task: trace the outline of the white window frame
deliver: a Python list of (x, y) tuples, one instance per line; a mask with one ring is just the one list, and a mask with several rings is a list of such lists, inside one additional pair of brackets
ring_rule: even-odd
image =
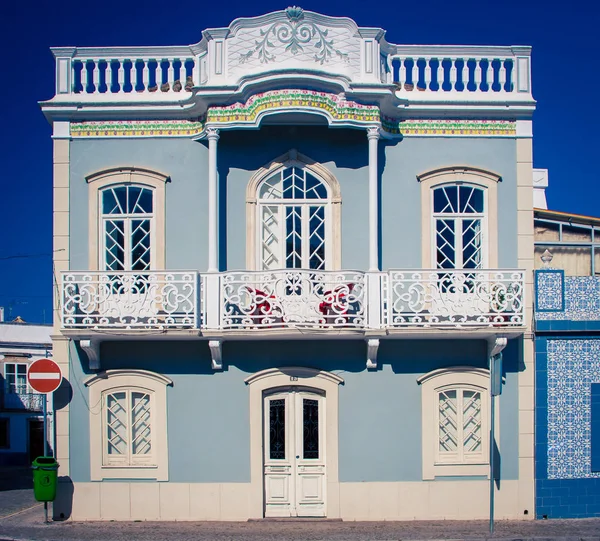
[[(420, 377), (417, 381), (421, 386), (422, 408), (422, 475), (424, 480), (431, 480), (437, 477), (450, 476), (482, 476), (489, 477), (489, 417), (490, 413), (489, 370), (467, 366), (455, 366), (430, 372)], [(461, 390), (472, 390), (480, 392), (481, 402), (481, 452), (471, 456), (464, 456), (458, 452), (454, 458), (449, 455), (442, 455), (439, 451), (439, 392), (452, 389)], [(499, 423), (496, 423), (496, 439), (498, 442), (498, 431)]]
[[(435, 268), (446, 268), (444, 267), (438, 267), (437, 260), (438, 243), (437, 226), (438, 220), (453, 221), (455, 226), (454, 234), (455, 238), (454, 249), (455, 259), (453, 268), (458, 269), (464, 268), (464, 249), (463, 242), (464, 222), (467, 220), (479, 220), (481, 229), (481, 246), (480, 263), (477, 269), (483, 269), (488, 268), (489, 235), (488, 234), (488, 190), (482, 186), (466, 182), (449, 182), (431, 187), (431, 230), (432, 234), (431, 251), (431, 260)], [(459, 189), (464, 186), (476, 189), (481, 191), (483, 196), (483, 213), (437, 212), (434, 211), (435, 190), (450, 187), (455, 187)]]
[[(172, 380), (160, 374), (144, 370), (108, 370), (86, 379), (85, 384), (89, 389), (90, 419), (90, 468), (91, 480), (116, 479), (155, 479), (159, 481), (168, 481), (168, 460), (166, 398), (166, 387), (173, 384)], [(150, 454), (137, 457), (124, 456), (118, 457), (110, 457), (107, 452), (106, 399), (108, 395), (124, 391), (128, 397), (133, 392), (142, 392), (150, 395), (151, 421), (151, 440), (152, 450)]]
[(437, 245), (436, 239), (435, 220), (433, 216), (433, 189), (447, 185), (463, 184), (484, 189), (485, 219), (484, 244), (483, 248), (481, 269), (498, 269), (498, 183), (502, 180), (500, 175), (490, 171), (474, 167), (462, 165), (452, 165), (424, 172), (416, 177), (422, 187), (421, 191), (422, 269), (436, 269), (437, 265), (436, 253)]
[[(308, 206), (325, 205), (326, 248), (325, 259), (325, 270), (339, 270), (341, 263), (341, 193), (338, 181), (325, 167), (293, 149), (287, 153), (277, 158), (259, 170), (253, 175), (248, 184), (246, 197), (247, 211), (247, 240), (247, 269), (252, 270), (261, 270), (262, 259), (261, 254), (261, 229), (262, 225), (260, 213), (261, 205)], [(295, 201), (284, 199), (268, 201), (259, 199), (259, 190), (263, 182), (279, 172), (290, 167), (297, 167), (303, 169), (323, 182), (328, 192), (328, 199), (302, 200)], [(302, 231), (304, 240), (306, 231)]]
[[(27, 394), (33, 392), (29, 385), (27, 377), (28, 370), (29, 366), (28, 363), (8, 362), (4, 362), (4, 377), (5, 389), (7, 394)], [(17, 368), (19, 366), (25, 367), (24, 382), (24, 386), (21, 391), (19, 388), (20, 386), (16, 384)], [(13, 390), (10, 389), (8, 379), (9, 372), (8, 367), (10, 366), (14, 367), (12, 374), (15, 376), (15, 389)]]
[(97, 172), (86, 177), (89, 193), (88, 211), (89, 215), (89, 234), (88, 238), (89, 250), (89, 270), (104, 270), (104, 229), (102, 207), (102, 193), (105, 188), (132, 185), (151, 189), (153, 193), (153, 218), (151, 228), (151, 255), (150, 270), (161, 270), (165, 268), (165, 216), (166, 184), (169, 180), (168, 176), (158, 172), (134, 167), (123, 167)]
[[(99, 251), (98, 258), (101, 263), (102, 270), (109, 271), (106, 259), (107, 254), (106, 249), (106, 242), (107, 238), (106, 227), (107, 222), (114, 221), (121, 221), (124, 225), (124, 245), (122, 246), (124, 254), (123, 269), (113, 271), (116, 273), (124, 271), (132, 271), (132, 258), (133, 248), (131, 244), (133, 233), (133, 221), (139, 220), (140, 221), (148, 220), (150, 240), (149, 249), (150, 253), (149, 262), (149, 268), (139, 271), (150, 270), (154, 270), (153, 264), (155, 259), (154, 255), (156, 251), (156, 227), (155, 210), (156, 190), (150, 186), (134, 183), (128, 184), (121, 184), (106, 186), (99, 190), (99, 195), (98, 200), (99, 206), (98, 213), (100, 217), (100, 228)], [(105, 214), (103, 211), (103, 197), (106, 192), (112, 189), (127, 188), (131, 187), (137, 187), (143, 190), (149, 190), (152, 195), (152, 199), (153, 213), (137, 213)]]

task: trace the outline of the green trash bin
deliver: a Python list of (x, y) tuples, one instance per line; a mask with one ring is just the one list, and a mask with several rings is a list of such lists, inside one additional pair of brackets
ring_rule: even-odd
[(42, 456), (37, 458), (32, 462), (34, 492), (34, 496), (37, 501), (43, 502), (54, 501), (56, 497), (57, 481), (57, 471), (60, 464), (52, 457)]

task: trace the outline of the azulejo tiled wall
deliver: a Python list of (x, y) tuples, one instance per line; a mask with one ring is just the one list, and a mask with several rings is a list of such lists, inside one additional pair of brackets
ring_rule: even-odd
[(561, 270), (542, 270), (536, 272), (536, 320), (560, 320), (583, 321), (600, 321), (600, 278), (592, 276), (564, 276)]
[(548, 339), (547, 344), (547, 479), (576, 479), (600, 477), (600, 473), (592, 473), (591, 468), (591, 384), (600, 382), (600, 339)]

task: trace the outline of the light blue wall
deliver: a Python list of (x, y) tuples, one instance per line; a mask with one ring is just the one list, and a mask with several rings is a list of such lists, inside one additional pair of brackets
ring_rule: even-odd
[(498, 206), (499, 214), (498, 225), (499, 251), (498, 258), (499, 268), (517, 268), (517, 199), (516, 176), (516, 144), (514, 139), (480, 138), (409, 137), (398, 143), (390, 143), (386, 148), (381, 179), (382, 249), (382, 268), (421, 268), (421, 187), (416, 176), (431, 170), (453, 165), (478, 167), (498, 174), (503, 178), (498, 187)]
[[(165, 374), (173, 380), (173, 386), (167, 389), (169, 461), (169, 480), (173, 482), (250, 482), (248, 389), (244, 382), (246, 376), (262, 369), (279, 366), (310, 366), (336, 373), (345, 380), (339, 391), (339, 481), (417, 481), (421, 479), (421, 390), (416, 380), (421, 375), (437, 368), (455, 365), (486, 366), (486, 342), (471, 340), (383, 340), (379, 352), (380, 369), (371, 373), (365, 370), (366, 348), (364, 341), (322, 341), (225, 342), (223, 350), (225, 371), (216, 373), (211, 370), (208, 347), (206, 341), (184, 342), (106, 342), (102, 347), (103, 368), (143, 368)], [(518, 413), (517, 372), (521, 351), (514, 339), (505, 350), (504, 363), (506, 382), (500, 401), (501, 442), (501, 479), (516, 479), (518, 472)], [(76, 350), (72, 349), (73, 401), (71, 407), (71, 438), (71, 473), (73, 481), (89, 481), (89, 414), (87, 392), (81, 381), (85, 377)]]
[[(324, 165), (340, 182), (342, 197), (342, 268), (364, 270), (368, 268), (368, 159), (366, 134), (361, 130), (339, 130), (316, 126), (267, 126), (257, 131), (222, 132), (218, 145), (220, 225), (220, 269), (244, 269), (246, 265), (246, 186), (253, 173), (266, 164), (293, 148)], [(70, 195), (71, 269), (88, 269), (88, 187), (84, 177), (92, 173), (119, 166), (142, 167), (158, 171), (170, 176), (172, 181), (166, 186), (166, 261), (169, 268), (207, 270), (207, 150), (205, 144), (182, 139), (121, 139), (117, 140), (74, 140), (71, 144), (71, 190)], [(381, 268), (421, 268), (421, 191), (416, 176), (428, 170), (451, 165), (468, 165), (493, 171), (503, 176), (498, 191), (499, 223), (499, 268), (513, 268), (517, 266), (516, 144), (514, 139), (419, 137), (396, 142), (380, 141), (381, 209)]]
[(72, 270), (84, 270), (89, 268), (88, 255), (88, 187), (85, 177), (93, 173), (117, 167), (137, 167), (150, 169), (169, 176), (170, 180), (166, 187), (166, 268), (177, 270), (199, 269), (204, 271), (207, 267), (207, 148), (201, 143), (183, 139), (164, 139), (135, 139), (75, 140), (70, 143), (70, 253)]

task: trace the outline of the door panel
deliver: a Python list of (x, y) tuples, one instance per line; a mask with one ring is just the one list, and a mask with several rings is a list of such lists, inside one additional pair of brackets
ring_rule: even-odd
[(318, 394), (296, 389), (291, 389), (283, 392), (267, 395), (264, 400), (264, 428), (265, 440), (264, 451), (265, 517), (325, 516), (325, 475), (326, 471), (324, 456), (324, 397)]

